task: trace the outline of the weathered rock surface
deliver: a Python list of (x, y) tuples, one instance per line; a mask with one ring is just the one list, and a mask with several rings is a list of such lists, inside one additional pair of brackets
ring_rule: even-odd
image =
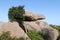
[(39, 21), (41, 22), (37, 21), (33, 21), (35, 22), (23, 22), (23, 24), (26, 30), (32, 30), (32, 29), (41, 33), (44, 35), (48, 34), (50, 36), (49, 40), (56, 40), (58, 36), (58, 31), (55, 29), (51, 27), (45, 22)]
[(3, 23), (5, 24), (1, 26), (0, 31), (0, 36), (4, 30), (4, 32), (5, 32), (9, 31), (10, 33), (11, 38), (12, 37), (16, 37), (17, 38), (22, 37), (26, 40), (30, 40), (30, 39), (27, 35), (22, 29), (21, 26), (20, 28), (17, 22), (11, 22), (13, 23), (9, 22), (6, 22), (8, 23)]
[(38, 25), (33, 21), (34, 22), (30, 22), (24, 21), (23, 24), (27, 32), (27, 30), (30, 30), (41, 31), (39, 25)]
[(34, 13), (29, 11), (25, 11), (24, 17), (25, 15), (25, 21), (32, 21), (41, 20), (45, 19), (45, 16), (41, 14), (38, 14), (38, 15)]
[[(22, 25), (25, 27), (25, 28), (27, 33), (28, 30), (34, 30), (38, 32), (42, 33), (42, 35), (46, 35), (46, 33), (49, 37), (49, 40), (57, 40), (58, 35), (58, 31), (55, 29), (49, 26), (48, 23), (41, 21), (37, 21), (40, 20), (46, 19), (45, 18), (45, 16), (41, 14), (36, 14), (32, 12), (28, 11), (25, 11), (24, 17), (25, 15), (25, 20), (24, 20)], [(22, 29), (24, 28), (21, 28), (21, 26), (18, 26), (20, 25), (16, 22), (11, 22), (3, 23), (5, 22), (0, 22), (0, 35), (1, 35), (3, 31), (10, 31), (10, 33), (12, 37), (16, 36), (18, 39), (18, 37), (22, 37), (26, 40), (27, 38), (27, 40), (31, 40), (24, 31), (26, 31)]]
[(59, 35), (58, 31), (55, 29), (51, 27), (45, 22), (40, 22), (39, 24), (41, 31), (41, 32), (44, 36), (45, 34), (49, 35), (50, 39), (49, 37), (49, 40), (57, 40), (57, 38)]

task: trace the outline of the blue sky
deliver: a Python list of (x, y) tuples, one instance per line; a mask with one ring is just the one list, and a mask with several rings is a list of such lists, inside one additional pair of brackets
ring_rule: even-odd
[(10, 7), (15, 6), (24, 5), (25, 6), (25, 10), (33, 11), (34, 12), (38, 14), (42, 14), (46, 16), (46, 17), (45, 21), (49, 23), (50, 24), (55, 24), (60, 25), (60, 0), (0, 0), (0, 21), (8, 22), (6, 21), (8, 21), (8, 11)]

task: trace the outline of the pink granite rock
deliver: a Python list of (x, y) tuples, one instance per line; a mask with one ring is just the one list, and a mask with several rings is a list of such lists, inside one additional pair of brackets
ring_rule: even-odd
[(19, 38), (22, 37), (27, 40), (31, 40), (30, 39), (20, 26), (19, 26), (17, 22), (8, 22), (3, 25), (2, 26), (0, 29), (0, 36), (4, 30), (4, 32), (10, 31), (8, 32), (10, 32), (10, 36), (13, 37)]
[(25, 19), (27, 21), (32, 21), (41, 20), (45, 19), (45, 16), (41, 14), (36, 14), (32, 12), (29, 11), (25, 11), (25, 15), (24, 13)]
[(48, 40), (56, 40), (58, 36), (58, 31), (55, 29), (49, 26), (46, 22), (40, 21), (34, 21), (30, 22), (24, 21), (26, 22), (23, 22), (24, 27), (25, 27), (27, 33), (27, 30), (34, 30), (38, 32), (42, 33), (42, 35), (44, 35), (48, 34), (50, 37), (49, 36), (50, 39)]

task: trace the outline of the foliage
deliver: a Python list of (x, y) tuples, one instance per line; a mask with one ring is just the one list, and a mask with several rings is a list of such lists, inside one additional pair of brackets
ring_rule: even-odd
[(44, 40), (41, 34), (35, 31), (31, 30), (27, 32), (27, 34), (31, 39), (32, 40)]
[(17, 6), (19, 7), (14, 7), (10, 8), (8, 13), (8, 17), (10, 21), (11, 22), (15, 21), (18, 22), (20, 27), (25, 31), (25, 29), (23, 25), (24, 24), (22, 24), (25, 19), (24, 13), (25, 14), (24, 6)]
[(14, 38), (16, 37), (13, 38), (11, 37), (9, 32), (3, 32), (1, 36), (0, 34), (0, 40), (25, 40), (22, 38)]
[(8, 13), (8, 17), (11, 22), (14, 21), (18, 21), (16, 22), (22, 23), (24, 19), (24, 12), (25, 14), (24, 6), (17, 6), (19, 7), (14, 7), (10, 8)]
[(59, 32), (59, 38), (58, 36), (57, 40), (60, 40), (60, 26), (56, 25), (54, 25), (50, 24), (50, 26), (58, 30)]
[(58, 30), (59, 32), (60, 30), (60, 26), (56, 25), (54, 25), (50, 24), (50, 26)]

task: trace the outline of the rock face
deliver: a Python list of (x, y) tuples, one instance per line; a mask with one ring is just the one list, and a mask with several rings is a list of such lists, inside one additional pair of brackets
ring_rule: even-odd
[(25, 28), (27, 33), (27, 30), (34, 30), (38, 32), (42, 33), (42, 35), (44, 35), (48, 34), (49, 38), (49, 40), (57, 40), (58, 35), (58, 31), (55, 29), (49, 26), (48, 23), (41, 21), (37, 21), (40, 20), (45, 19), (45, 16), (40, 14), (38, 14), (38, 15), (33, 13), (33, 12), (26, 11), (25, 14), (25, 19), (26, 19), (23, 23), (23, 24)]
[(49, 37), (49, 40), (57, 40), (58, 35), (58, 31), (55, 29), (51, 27), (45, 22), (40, 22), (39, 24), (41, 31), (41, 32), (44, 36), (45, 34), (49, 35), (50, 39)]
[(27, 32), (27, 30), (30, 30), (41, 31), (39, 25), (38, 25), (34, 22), (28, 22), (24, 21), (23, 24)]
[(49, 37), (49, 39), (47, 40), (57, 40), (58, 35), (58, 31), (55, 29), (49, 26), (48, 23), (42, 21), (38, 21), (38, 20), (42, 20), (45, 19), (45, 16), (41, 14), (37, 14), (39, 15), (32, 13), (34, 12), (25, 11), (24, 17), (25, 15), (25, 20), (24, 20), (22, 25), (25, 27), (25, 30), (22, 29), (20, 25), (19, 27), (19, 24), (16, 22), (10, 22), (4, 23), (0, 22), (0, 33), (1, 35), (3, 31), (10, 31), (10, 35), (13, 37), (16, 36), (17, 38), (22, 37), (26, 40), (31, 40), (24, 31), (26, 30), (26, 32), (29, 30), (34, 30), (38, 32), (42, 33), (42, 35), (46, 35), (46, 33)]
[(45, 16), (41, 14), (38, 14), (38, 15), (34, 13), (29, 11), (25, 11), (24, 17), (25, 15), (25, 21), (28, 21), (26, 20), (31, 21), (41, 20), (45, 19)]
[(6, 23), (5, 23), (1, 26), (0, 31), (0, 36), (4, 30), (4, 32), (5, 32), (9, 31), (10, 33), (11, 38), (12, 37), (16, 37), (17, 38), (22, 37), (26, 40), (30, 40), (30, 39), (27, 35), (22, 29), (21, 26), (20, 28), (17, 22), (14, 22), (10, 23), (12, 22), (8, 22)]
[(48, 34), (49, 38), (50, 36), (49, 40), (56, 40), (58, 36), (58, 31), (55, 29), (54, 29), (51, 27), (45, 22), (39, 21), (41, 22), (37, 21), (33, 21), (35, 22), (23, 22), (24, 26), (26, 30), (32, 30), (32, 29), (41, 33), (43, 34), (41, 35), (45, 35)]

